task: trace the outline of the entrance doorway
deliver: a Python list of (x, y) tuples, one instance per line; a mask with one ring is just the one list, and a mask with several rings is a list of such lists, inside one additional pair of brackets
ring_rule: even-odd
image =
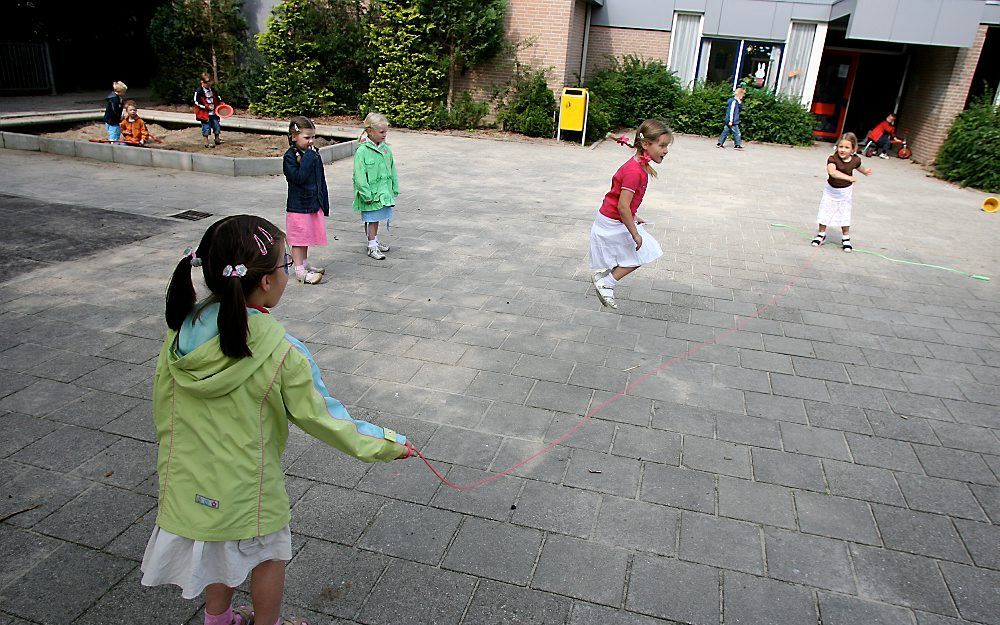
[(856, 52), (845, 51), (843, 52), (825, 52), (820, 64), (815, 94), (813, 98), (812, 111), (817, 117), (817, 128), (814, 132), (815, 137), (835, 140), (842, 134), (856, 76), (860, 55)]

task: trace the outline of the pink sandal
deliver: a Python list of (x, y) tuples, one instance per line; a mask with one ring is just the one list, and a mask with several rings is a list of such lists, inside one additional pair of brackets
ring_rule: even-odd
[(238, 616), (242, 619), (241, 624), (244, 625), (254, 625), (254, 613), (249, 606), (240, 606), (233, 609), (234, 616)]

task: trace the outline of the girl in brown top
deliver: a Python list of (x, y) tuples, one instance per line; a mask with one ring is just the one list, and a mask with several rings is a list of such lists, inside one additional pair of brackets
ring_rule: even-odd
[(835, 153), (828, 158), (827, 163), (828, 180), (823, 191), (817, 217), (818, 233), (811, 242), (814, 247), (822, 245), (825, 241), (828, 226), (842, 227), (842, 247), (845, 252), (852, 252), (852, 247), (849, 234), (851, 215), (853, 184), (856, 178), (852, 175), (855, 169), (866, 176), (871, 175), (872, 169), (862, 166), (860, 157), (856, 155), (858, 142), (856, 135), (849, 132), (842, 135), (838, 141)]

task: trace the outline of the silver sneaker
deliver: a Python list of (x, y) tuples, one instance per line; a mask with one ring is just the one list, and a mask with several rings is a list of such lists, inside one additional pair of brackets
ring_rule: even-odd
[(598, 278), (595, 274), (594, 286), (598, 297), (603, 306), (615, 309), (617, 309), (617, 304), (615, 300), (613, 288), (606, 286), (602, 278)]
[(372, 258), (376, 260), (383, 260), (387, 257), (377, 248), (367, 248), (367, 255)]
[(390, 251), (390, 246), (381, 242), (377, 242), (377, 246), (379, 251), (384, 253)]

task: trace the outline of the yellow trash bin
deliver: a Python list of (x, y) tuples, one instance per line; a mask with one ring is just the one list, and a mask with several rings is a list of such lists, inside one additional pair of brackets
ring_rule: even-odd
[(588, 90), (584, 88), (564, 87), (561, 96), (559, 121), (557, 135), (557, 139), (561, 139), (561, 130), (582, 132), (581, 144), (585, 143), (585, 132), (589, 102)]

